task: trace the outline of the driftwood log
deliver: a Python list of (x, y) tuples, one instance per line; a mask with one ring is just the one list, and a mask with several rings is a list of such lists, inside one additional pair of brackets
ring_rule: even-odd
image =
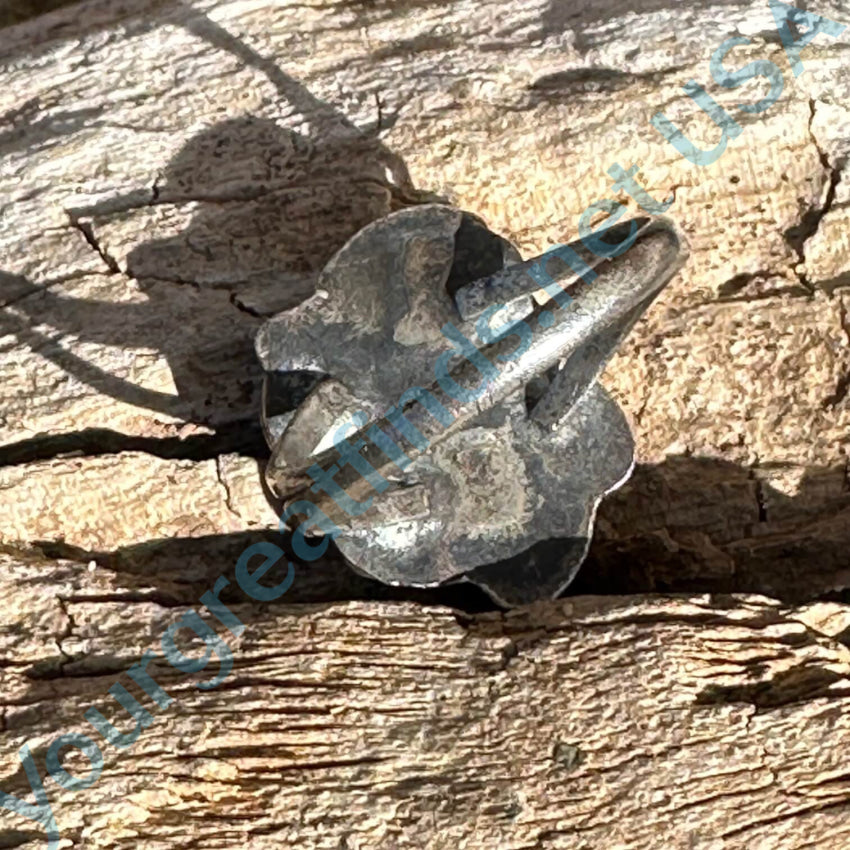
[[(222, 2), (91, 0), (0, 31), (0, 562), (0, 790), (36, 806), (19, 749), (28, 746), (65, 847), (94, 848), (578, 848), (846, 848), (850, 843), (850, 483), (847, 452), (850, 417), (850, 180), (844, 179), (850, 144), (848, 35), (819, 34), (800, 52), (804, 73), (794, 76), (768, 3), (570, 3), (565, 0)], [(579, 215), (592, 201), (612, 197), (637, 206), (606, 172), (639, 164), (638, 180), (656, 201), (676, 196), (668, 212), (691, 237), (692, 259), (634, 332), (603, 378), (633, 420), (640, 462), (632, 481), (604, 504), (590, 558), (569, 598), (504, 614), (470, 589), (406, 592), (359, 579), (334, 558), (297, 567), (295, 584), (278, 602), (253, 605), (232, 580), (237, 557), (253, 541), (281, 541), (258, 478), (265, 451), (257, 422), (259, 377), (251, 342), (262, 319), (308, 296), (321, 266), (360, 226), (405, 205), (442, 199), (474, 212), (530, 254), (575, 237)], [(199, 688), (219, 667), (189, 675), (154, 659), (147, 670), (174, 701), (162, 708), (126, 675), (223, 575), (231, 582), (220, 595), (246, 626), (238, 637), (214, 621), (233, 655), (233, 669), (217, 688)], [(682, 89), (693, 78), (743, 129), (712, 166), (694, 167), (649, 122), (660, 111), (704, 149), (716, 146), (720, 132)], [(61, 788), (45, 769), (52, 741), (71, 732), (89, 734), (102, 745), (103, 772), (87, 790)], [(711, 80), (709, 58), (731, 35), (748, 38), (725, 59), (728, 70), (768, 59), (783, 73), (783, 95), (764, 113), (741, 111), (767, 94), (765, 77), (729, 90)], [(134, 726), (108, 692), (119, 680), (150, 711), (150, 723), (126, 749), (107, 744), (83, 718), (93, 705), (125, 733)], [(0, 807), (0, 848), (47, 846), (45, 827)], [(816, 13), (850, 25), (850, 3), (817, 0)], [(63, 762), (70, 776), (85, 778), (91, 764), (74, 748)]]

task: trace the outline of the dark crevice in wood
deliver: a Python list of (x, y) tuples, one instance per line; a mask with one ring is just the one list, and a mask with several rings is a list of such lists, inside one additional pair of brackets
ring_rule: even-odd
[(229, 299), (231, 304), (239, 310), (255, 318), (264, 318), (274, 314), (271, 313), (264, 313), (253, 308), (243, 303), (239, 298), (237, 292), (232, 292)]
[(68, 211), (68, 216), (73, 227), (81, 233), (90, 247), (95, 251), (107, 267), (111, 273), (120, 273), (121, 270), (117, 262), (99, 243), (94, 233), (91, 223), (77, 219)]
[[(705, 687), (695, 700), (701, 705), (733, 704), (738, 703), (750, 704), (761, 710), (773, 709), (796, 703), (827, 697), (839, 698), (850, 695), (850, 683), (839, 689), (832, 687), (838, 682), (847, 682), (847, 677), (830, 669), (803, 663), (780, 673), (769, 679), (744, 684), (726, 685), (711, 684)], [(759, 672), (757, 667), (748, 665), (748, 671), (751, 675)]]
[(21, 465), (63, 457), (89, 457), (130, 452), (143, 452), (160, 458), (199, 461), (213, 459), (223, 454), (236, 454), (262, 460), (269, 455), (259, 422), (254, 420), (244, 420), (217, 427), (214, 434), (165, 437), (148, 437), (129, 435), (103, 428), (91, 428), (72, 433), (38, 436), (0, 447), (0, 467)]
[[(816, 111), (816, 101), (810, 100), (809, 134), (817, 150), (820, 163), (828, 180), (826, 196), (822, 205), (814, 205), (805, 210), (797, 224), (787, 229), (783, 235), (787, 244), (793, 249), (797, 256), (799, 265), (804, 266), (806, 259), (806, 242), (817, 233), (822, 221), (835, 204), (837, 188), (841, 180), (843, 163), (831, 164), (826, 153), (821, 147), (811, 128)], [(804, 270), (799, 270), (797, 275), (801, 283), (811, 292), (815, 289)]]
[(784, 277), (780, 273), (767, 269), (761, 269), (754, 272), (745, 272), (737, 274), (720, 284), (717, 289), (717, 299), (700, 303), (692, 308), (730, 303), (746, 303), (785, 296), (810, 297), (810, 290), (806, 287), (796, 283), (784, 282), (788, 285), (780, 285), (768, 286), (770, 281), (783, 281)]
[(88, 656), (70, 656), (66, 655), (62, 658), (47, 658), (33, 664), (23, 671), (23, 675), (30, 681), (51, 681), (67, 679), (79, 679), (92, 680), (106, 677), (110, 679), (120, 675), (139, 659), (135, 657), (127, 658), (93, 654)]
[[(850, 391), (850, 368), (838, 380), (834, 392), (824, 399), (822, 406), (825, 410), (833, 409), (844, 401)], [(850, 321), (848, 321), (847, 311), (843, 302), (839, 300), (839, 313), (842, 328), (847, 338), (848, 343), (850, 343)]]
[(532, 94), (531, 103), (535, 105), (540, 102), (569, 102), (582, 94), (612, 94), (639, 84), (657, 85), (667, 77), (680, 71), (679, 66), (669, 66), (660, 70), (647, 72), (630, 72), (615, 68), (601, 67), (588, 67), (550, 73), (537, 78), (527, 88)]

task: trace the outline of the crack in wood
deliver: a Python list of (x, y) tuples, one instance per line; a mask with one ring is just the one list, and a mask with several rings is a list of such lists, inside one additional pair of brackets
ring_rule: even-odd
[(75, 218), (72, 212), (65, 210), (70, 222), (73, 227), (82, 234), (87, 243), (98, 255), (111, 273), (121, 274), (120, 267), (116, 260), (100, 245), (95, 235), (91, 222), (85, 221)]
[[(801, 702), (808, 702), (824, 698), (834, 699), (850, 696), (850, 677), (833, 669), (805, 660), (789, 668), (780, 670), (767, 678), (752, 682), (738, 682), (731, 685), (709, 684), (697, 695), (696, 704), (703, 705), (731, 704), (738, 703), (751, 704), (759, 710), (771, 710)], [(779, 661), (778, 656), (769, 658), (747, 657), (741, 678), (746, 679), (761, 675), (769, 669), (763, 662)], [(834, 687), (839, 682), (848, 683), (844, 688)], [(792, 658), (794, 654), (788, 653), (788, 658)]]
[(825, 216), (832, 210), (835, 203), (837, 189), (842, 177), (843, 161), (832, 165), (827, 154), (818, 141), (812, 128), (816, 112), (816, 101), (810, 98), (809, 103), (810, 114), (808, 125), (808, 133), (816, 149), (826, 180), (826, 194), (822, 204), (814, 204), (805, 211), (797, 224), (787, 229), (783, 234), (786, 242), (797, 254), (798, 262), (796, 274), (802, 285), (812, 292), (816, 289), (805, 271), (806, 255), (806, 244), (818, 231)]
[(268, 451), (259, 421), (249, 419), (218, 426), (213, 433), (166, 437), (153, 437), (130, 435), (103, 428), (90, 428), (75, 432), (40, 436), (0, 446), (0, 467), (25, 465), (63, 457), (92, 457), (130, 452), (141, 452), (165, 459), (200, 461), (215, 459), (225, 454), (235, 454), (260, 460), (268, 457)]
[[(826, 410), (832, 409), (836, 407), (844, 401), (850, 391), (850, 368), (842, 375), (838, 378), (834, 392), (825, 398), (822, 403), (822, 407)], [(839, 299), (839, 306), (840, 324), (847, 338), (848, 345), (850, 345), (850, 320), (848, 320), (847, 309), (843, 300)]]

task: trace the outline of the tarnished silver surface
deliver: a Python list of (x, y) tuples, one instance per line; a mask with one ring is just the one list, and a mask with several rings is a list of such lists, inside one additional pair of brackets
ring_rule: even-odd
[[(687, 256), (680, 236), (668, 223), (644, 217), (613, 226), (602, 234), (612, 246), (634, 234), (629, 250), (609, 259), (598, 258), (578, 242), (561, 251), (573, 268), (558, 258), (522, 262), (517, 250), (470, 214), (447, 206), (429, 205), (399, 211), (361, 230), (327, 263), (313, 298), (267, 322), (258, 336), (257, 350), (266, 372), (264, 423), (272, 454), (266, 471), (271, 487), (287, 505), (305, 498), (320, 508), (340, 530), (334, 541), (348, 561), (359, 570), (389, 584), (428, 586), (459, 579), (472, 581), (509, 606), (560, 593), (572, 580), (586, 554), (599, 501), (628, 478), (633, 466), (633, 441), (623, 414), (596, 380), (608, 357)], [(318, 466), (327, 471), (337, 464), (333, 480), (346, 494), (345, 510), (314, 485)], [(461, 333), (466, 339), (465, 358), (446, 355)], [(438, 368), (455, 383), (450, 396), (437, 381)], [(347, 449), (334, 444), (338, 429), (346, 424)], [(558, 284), (541, 290), (543, 265)], [(464, 398), (473, 388), (481, 388), (477, 398)]]

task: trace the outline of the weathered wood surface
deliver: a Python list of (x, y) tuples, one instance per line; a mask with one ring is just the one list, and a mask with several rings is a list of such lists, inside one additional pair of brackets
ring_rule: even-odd
[[(239, 608), (249, 628), (233, 643), (237, 672), (216, 691), (198, 691), (173, 671), (157, 673), (176, 699), (126, 752), (111, 750), (99, 784), (75, 795), (47, 782), (62, 832), (76, 847), (513, 847), (846, 847), (846, 696), (850, 514), (847, 460), (850, 371), (850, 209), (847, 41), (821, 36), (803, 51), (805, 75), (790, 74), (767, 4), (569, 4), (554, 0), (429, 4), (414, 2), (202, 3), (96, 0), (0, 32), (0, 381), (0, 537), (5, 559), (0, 580), (0, 788), (24, 794), (16, 748), (29, 738), (38, 758), (53, 736), (80, 726), (87, 705), (106, 705), (110, 684), (257, 539), (274, 539), (275, 518), (259, 489), (258, 376), (250, 343), (262, 318), (309, 295), (320, 265), (360, 226), (402, 205), (440, 197), (476, 212), (530, 253), (575, 236), (578, 215), (591, 201), (612, 196), (608, 166), (641, 163), (641, 181), (656, 199), (677, 192), (669, 213), (692, 238), (691, 262), (635, 331), (604, 379), (633, 419), (641, 463), (631, 483), (606, 503), (579, 590), (588, 593), (667, 591), (767, 594), (780, 599), (583, 597), (514, 614), (456, 614), (436, 603), (481, 608), (482, 598), (460, 591), (406, 593), (357, 579), (333, 559), (300, 570), (285, 607)], [(693, 77), (745, 126), (714, 167), (689, 166), (648, 122), (658, 109), (713, 147), (718, 134), (681, 91)], [(786, 74), (784, 96), (766, 114), (748, 116), (734, 106), (764, 96), (760, 83), (727, 92), (712, 84), (707, 65), (714, 48), (735, 32), (754, 39), (728, 65), (768, 57)], [(43, 831), (0, 813), (0, 846), (39, 846)], [(850, 4), (817, 2), (817, 12), (850, 24)], [(789, 607), (830, 596), (830, 606)]]
[[(447, 609), (401, 604), (353, 603), (330, 606), (231, 606), (247, 627), (240, 639), (230, 638), (235, 669), (215, 690), (197, 689), (220, 671), (216, 660), (194, 680), (153, 663), (149, 670), (175, 701), (162, 711), (127, 751), (104, 746), (105, 763), (99, 781), (86, 791), (63, 791), (47, 779), (46, 788), (68, 846), (107, 848), (165, 847), (469, 848), (842, 848), (850, 839), (847, 749), (850, 744), (850, 651), (835, 639), (850, 626), (847, 606), (823, 605), (792, 611), (763, 598), (582, 597), (503, 615), (458, 616)], [(27, 739), (37, 762), (57, 732), (90, 731), (82, 715), (93, 704), (109, 717), (107, 687), (179, 617), (190, 595), (176, 587), (143, 588), (137, 578), (61, 561), (24, 563), (5, 558), (1, 576), (6, 628), (0, 635), (4, 742), (0, 763), (3, 787), (21, 797), (28, 788), (14, 750)], [(37, 846), (44, 839), (24, 822), (0, 832), (5, 846)], [(114, 720), (122, 733), (132, 729), (126, 718)]]

